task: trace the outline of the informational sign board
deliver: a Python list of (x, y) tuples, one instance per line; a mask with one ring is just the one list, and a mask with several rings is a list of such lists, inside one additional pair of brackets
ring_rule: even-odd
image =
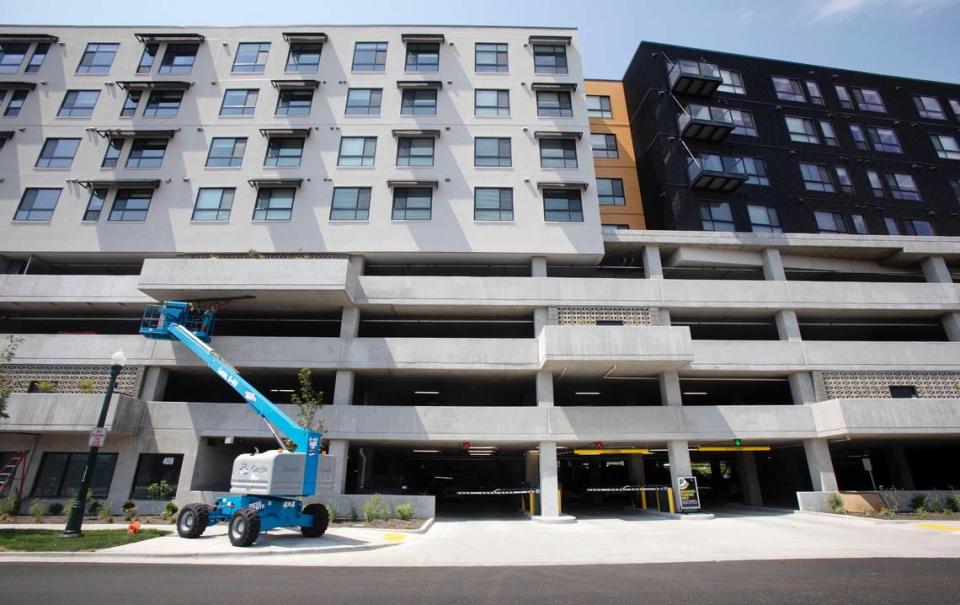
[(107, 433), (107, 429), (104, 427), (96, 427), (90, 430), (88, 446), (98, 448), (103, 447)]
[(677, 498), (678, 507), (680, 511), (699, 511), (701, 507), (697, 482), (696, 477), (691, 476), (687, 477), (678, 477)]
[(870, 459), (870, 458), (865, 457), (860, 460), (862, 460), (862, 464), (865, 471), (870, 472), (873, 470), (872, 463)]

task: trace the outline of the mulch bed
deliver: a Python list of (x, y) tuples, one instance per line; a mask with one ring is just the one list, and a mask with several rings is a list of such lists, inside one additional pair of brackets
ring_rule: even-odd
[(960, 521), (960, 514), (956, 513), (927, 513), (924, 515), (918, 515), (915, 513), (897, 513), (896, 516), (888, 519), (877, 514), (871, 515), (866, 515), (862, 513), (855, 513), (851, 512), (846, 514), (850, 516), (854, 516), (862, 518), (871, 518), (885, 520), (901, 520), (916, 521), (939, 520), (949, 520)]
[[(7, 520), (0, 521), (0, 523), (17, 524), (34, 524), (38, 522), (32, 517), (28, 515), (16, 515)], [(160, 516), (150, 515), (141, 515), (137, 517), (141, 524), (172, 524), (173, 521), (165, 521)], [(43, 517), (40, 523), (57, 524), (66, 524), (68, 517), (64, 515), (55, 516), (49, 515)], [(85, 515), (83, 524), (104, 524), (105, 522), (101, 520), (95, 515)], [(115, 525), (121, 525), (125, 527), (129, 522), (121, 515), (114, 515), (112, 519), (111, 523)]]
[(370, 521), (360, 520), (356, 521), (348, 520), (337, 520), (330, 523), (329, 527), (343, 528), (356, 527), (360, 527), (382, 529), (394, 529), (413, 530), (420, 529), (426, 521), (425, 519), (413, 519), (404, 521), (399, 519), (391, 519), (389, 520), (378, 520)]

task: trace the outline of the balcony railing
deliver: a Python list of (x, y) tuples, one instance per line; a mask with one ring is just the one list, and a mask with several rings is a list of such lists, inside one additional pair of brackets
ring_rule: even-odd
[(742, 158), (730, 156), (723, 156), (716, 154), (701, 154), (698, 159), (691, 158), (688, 163), (688, 174), (692, 188), (721, 192), (732, 192), (749, 179)]
[(689, 140), (694, 140), (714, 142), (722, 142), (735, 127), (730, 109), (695, 104), (691, 104), (686, 107), (686, 112), (681, 114), (678, 119), (679, 129), (682, 137)]
[(722, 82), (719, 67), (710, 63), (687, 60), (680, 60), (670, 65), (668, 73), (669, 84), (673, 93), (697, 96), (708, 97), (712, 95)]

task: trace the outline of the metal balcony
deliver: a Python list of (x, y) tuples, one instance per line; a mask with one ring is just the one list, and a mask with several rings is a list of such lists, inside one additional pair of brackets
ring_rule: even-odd
[(690, 104), (678, 118), (679, 130), (683, 139), (713, 142), (722, 142), (735, 127), (730, 110), (724, 108)]
[(711, 154), (701, 154), (698, 159), (690, 159), (688, 165), (688, 174), (692, 188), (720, 192), (732, 192), (749, 179), (744, 164), (741, 158)]
[(722, 83), (719, 67), (713, 64), (688, 60), (681, 60), (669, 65), (668, 78), (671, 90), (675, 94), (679, 94), (706, 97), (710, 97)]

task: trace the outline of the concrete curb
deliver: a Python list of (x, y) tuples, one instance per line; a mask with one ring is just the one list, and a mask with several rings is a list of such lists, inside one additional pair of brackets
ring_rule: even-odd
[(411, 534), (425, 534), (431, 529), (435, 521), (435, 517), (426, 520), (420, 528), (416, 529), (395, 529), (389, 528), (367, 527), (366, 526), (360, 527), (348, 527), (351, 529), (365, 529), (386, 532), (393, 532)]
[(562, 515), (554, 517), (545, 517), (541, 515), (535, 515), (531, 517), (534, 522), (545, 524), (572, 524), (577, 522), (577, 518), (571, 515), (562, 514)]
[(310, 548), (286, 552), (282, 551), (267, 551), (245, 548), (235, 548), (234, 551), (211, 553), (190, 552), (186, 553), (161, 553), (141, 554), (110, 552), (106, 550), (96, 551), (70, 552), (45, 552), (9, 551), (0, 553), (0, 561), (21, 560), (25, 558), (62, 559), (121, 559), (128, 562), (138, 562), (142, 559), (150, 560), (159, 559), (169, 560), (184, 559), (200, 561), (225, 557), (290, 556), (332, 553), (355, 552), (375, 550), (393, 546), (398, 546), (402, 543), (386, 543), (384, 544), (345, 545), (325, 548)]
[(672, 513), (660, 511), (647, 511), (640, 509), (635, 513), (639, 515), (649, 515), (667, 519), (686, 521), (705, 521), (717, 519), (713, 513), (687, 513), (689, 514)]
[(815, 511), (794, 511), (794, 514), (801, 515), (805, 515), (830, 518), (835, 519), (841, 519), (846, 521), (861, 522), (877, 525), (906, 525), (918, 523), (923, 523), (952, 522), (960, 521), (960, 517), (953, 519), (889, 519), (860, 517), (843, 514), (830, 513)]

